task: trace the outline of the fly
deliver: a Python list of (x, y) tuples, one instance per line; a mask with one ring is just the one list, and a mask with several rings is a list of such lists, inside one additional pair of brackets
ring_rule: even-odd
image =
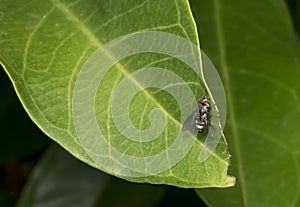
[(183, 130), (195, 130), (198, 134), (198, 135), (207, 133), (207, 136), (213, 139), (215, 134), (215, 130), (210, 121), (211, 115), (210, 113), (211, 109), (211, 104), (207, 96), (203, 96), (205, 97), (201, 99), (198, 102), (197, 108), (194, 111), (185, 121), (183, 125)]
[(209, 131), (211, 125), (210, 124), (210, 112), (211, 104), (205, 95), (205, 97), (204, 98), (199, 100), (198, 102), (198, 106), (194, 112), (194, 125), (197, 131), (200, 133), (207, 131)]

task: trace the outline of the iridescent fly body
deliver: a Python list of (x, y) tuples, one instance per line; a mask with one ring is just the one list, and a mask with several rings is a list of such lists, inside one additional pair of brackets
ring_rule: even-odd
[(204, 98), (198, 101), (198, 106), (194, 114), (194, 124), (197, 131), (200, 132), (208, 131), (210, 127), (210, 109), (211, 105), (209, 99), (208, 101), (207, 97), (204, 97)]

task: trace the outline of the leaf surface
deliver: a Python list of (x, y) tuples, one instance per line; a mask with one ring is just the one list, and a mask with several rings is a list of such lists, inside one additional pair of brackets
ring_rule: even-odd
[[(68, 1), (50, 0), (41, 2), (36, 0), (26, 1), (8, 1), (1, 1), (0, 42), (0, 60), (9, 76), (25, 109), (36, 124), (50, 137), (79, 159), (101, 170), (128, 180), (138, 182), (161, 183), (190, 188), (195, 187), (225, 187), (234, 185), (234, 178), (227, 176), (229, 157), (223, 138), (213, 153), (205, 162), (199, 163), (199, 156), (203, 146), (202, 140), (196, 140), (193, 145), (183, 139), (182, 144), (171, 150), (173, 154), (185, 149), (188, 153), (178, 162), (173, 162), (168, 169), (152, 173), (148, 176), (124, 176), (124, 169), (135, 175), (138, 171), (127, 169), (130, 164), (149, 173), (147, 158), (165, 151), (174, 141), (181, 128), (181, 111), (176, 99), (160, 88), (155, 87), (159, 78), (164, 81), (169, 79), (162, 73), (146, 76), (145, 81), (150, 81), (154, 86), (141, 91), (132, 98), (128, 107), (120, 100), (117, 108), (120, 112), (128, 110), (129, 121), (121, 121), (121, 127), (117, 128), (111, 113), (114, 99), (113, 93), (121, 82), (126, 79), (134, 88), (142, 88), (140, 81), (129, 75), (144, 67), (155, 67), (164, 68), (166, 73), (171, 72), (186, 85), (190, 87), (195, 100), (204, 96), (204, 88), (200, 82), (197, 74), (200, 70), (194, 71), (181, 61), (164, 54), (143, 53), (130, 56), (119, 61), (105, 74), (98, 87), (95, 97), (77, 102), (84, 109), (88, 109), (78, 116), (94, 115), (97, 126), (91, 129), (99, 128), (105, 138), (104, 143), (109, 143), (110, 149), (103, 149), (104, 144), (98, 144), (98, 136), (87, 134), (94, 131), (81, 128), (90, 126), (88, 122), (76, 122), (74, 115), (74, 91), (76, 81), (81, 74), (81, 69), (92, 54), (108, 42), (125, 35), (143, 31), (154, 31), (167, 32), (184, 38), (199, 47), (195, 25), (187, 2), (179, 0), (173, 1), (135, 1)], [(151, 129), (158, 135), (157, 139), (144, 142), (131, 140), (120, 132), (120, 128), (126, 130), (130, 124), (141, 131)], [(84, 82), (84, 87), (78, 90), (84, 92), (82, 97), (90, 92), (89, 88), (92, 82), (98, 77), (96, 73)], [(181, 93), (181, 102), (185, 101), (184, 105), (194, 107), (188, 113), (192, 113), (197, 104), (185, 100), (186, 94), (179, 88), (175, 93)], [(166, 158), (155, 160), (157, 169), (172, 160), (173, 156), (168, 157), (166, 152)], [(137, 157), (146, 161), (137, 163), (133, 162), (123, 163), (122, 158), (127, 157)], [(78, 130), (88, 135), (84, 146), (78, 136)], [(179, 47), (183, 55), (193, 57), (193, 53), (187, 52), (176, 44), (172, 44), (174, 48)], [(118, 158), (111, 156), (112, 149), (121, 152)], [(105, 53), (111, 61), (115, 54), (105, 51)], [(160, 44), (162, 49), (169, 42), (168, 39)], [(123, 116), (117, 113), (117, 120), (122, 120)], [(177, 87), (181, 84), (176, 83), (167, 87)], [(132, 49), (138, 49), (142, 45), (136, 44)], [(95, 105), (93, 109), (87, 108), (91, 103)], [(161, 128), (161, 119), (165, 124), (165, 128)], [(120, 94), (127, 98), (126, 88), (125, 92)], [(119, 47), (126, 52), (128, 48)], [(102, 164), (112, 168), (107, 169)], [(141, 134), (138, 138), (145, 138)], [(149, 48), (153, 47), (150, 41)], [(74, 123), (78, 124), (75, 130)], [(158, 108), (161, 113), (156, 113)]]

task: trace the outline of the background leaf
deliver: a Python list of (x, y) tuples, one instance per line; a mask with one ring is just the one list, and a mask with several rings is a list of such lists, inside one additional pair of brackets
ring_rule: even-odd
[(273, 206), (299, 206), (299, 144), (299, 122), (300, 118), (299, 89), (300, 66), (299, 61), (299, 42), (294, 31), (287, 7), (283, 1), (240, 1), (236, 0), (222, 1), (192, 1), (192, 6), (199, 30), (203, 50), (209, 55), (217, 66), (222, 77), (226, 89), (229, 112), (225, 132), (228, 138), (229, 146), (232, 156), (232, 163), (229, 171), (237, 177), (237, 187), (224, 189), (213, 189), (198, 190), (200, 197), (204, 199), (209, 206)]
[(34, 207), (37, 206), (46, 206), (50, 207), (61, 206), (85, 207), (100, 206), (153, 206), (161, 200), (165, 192), (166, 188), (162, 186), (155, 186), (147, 184), (133, 184), (113, 177), (100, 172), (92, 168), (77, 160), (66, 152), (66, 151), (55, 145), (52, 145), (45, 154), (42, 159), (36, 167), (30, 179), (27, 184), (22, 196), (17, 205), (21, 207), (28, 206)]
[[(50, 137), (78, 158), (91, 165), (102, 170), (107, 171), (96, 164), (87, 154), (78, 141), (74, 130), (72, 112), (72, 98), (74, 83), (81, 67), (87, 58), (103, 44), (120, 36), (139, 31), (151, 30), (168, 32), (179, 35), (198, 45), (197, 34), (194, 22), (187, 2), (179, 0), (173, 1), (104, 1), (60, 1), (56, 0), (42, 1), (33, 0), (27, 1), (1, 1), (0, 42), (0, 60), (5, 68), (25, 109), (36, 124)], [(122, 60), (109, 71), (101, 83), (104, 93), (97, 94), (96, 105), (97, 120), (100, 127), (108, 137), (111, 144), (119, 150), (124, 151), (130, 155), (147, 156), (165, 149), (174, 139), (176, 133), (181, 129), (175, 122), (180, 119), (178, 108), (171, 96), (160, 90), (148, 89), (146, 94), (138, 94), (132, 102), (130, 111), (133, 124), (143, 129), (149, 127), (148, 115), (150, 110), (159, 105), (169, 117), (167, 129), (158, 141), (154, 141), (146, 147), (121, 140), (121, 134), (117, 133), (112, 120), (109, 116), (111, 100), (109, 99), (111, 92), (120, 81), (130, 73), (146, 65), (166, 68), (175, 73), (190, 85), (196, 97), (203, 97), (204, 89), (200, 84), (196, 74), (181, 62), (160, 54), (142, 54)], [(173, 168), (155, 176), (125, 179), (137, 182), (162, 183), (184, 187), (225, 187), (234, 185), (234, 178), (226, 176), (229, 156), (223, 139), (213, 154), (205, 163), (200, 164), (198, 160), (201, 149), (201, 143), (197, 141), (189, 153)]]

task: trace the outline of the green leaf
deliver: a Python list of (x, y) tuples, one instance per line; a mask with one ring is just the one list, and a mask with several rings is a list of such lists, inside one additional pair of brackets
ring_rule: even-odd
[(28, 181), (17, 205), (21, 207), (28, 206), (32, 207), (39, 206), (47, 206), (51, 207), (62, 206), (82, 207), (103, 206), (152, 206), (158, 203), (161, 199), (165, 191), (165, 187), (161, 186), (155, 186), (147, 184), (139, 184), (129, 183), (100, 172), (92, 168), (77, 160), (61, 148), (53, 144), (44, 155), (34, 170), (32, 176)]
[(299, 63), (300, 49), (298, 40), (294, 31), (286, 5), (283, 1), (242, 1), (238, 0), (216, 1), (191, 1), (193, 10), (200, 32), (201, 41), (203, 50), (209, 55), (217, 66), (224, 82), (227, 98), (229, 111), (225, 131), (228, 138), (229, 149), (232, 153), (232, 163), (229, 172), (237, 177), (237, 186), (233, 188), (212, 190), (214, 189), (197, 190), (200, 197), (204, 199), (209, 206), (235, 207), (248, 206), (300, 206), (299, 195), (299, 163), (300, 159), (299, 152), (300, 141), (299, 136), (300, 132), (299, 125), (300, 115), (299, 111), (300, 107), (299, 101), (300, 93), (299, 80), (300, 76)]
[[(42, 1), (33, 0), (27, 1), (1, 1), (0, 42), (0, 60), (9, 76), (24, 107), (34, 122), (50, 137), (79, 159), (98, 169), (128, 180), (138, 182), (161, 183), (189, 188), (196, 187), (225, 187), (234, 185), (234, 178), (227, 176), (229, 157), (226, 147), (225, 140), (221, 138), (221, 129), (217, 125), (217, 118), (212, 119), (216, 132), (215, 141), (220, 141), (215, 150), (203, 144), (205, 138), (196, 140), (189, 131), (181, 130), (183, 121), (197, 106), (196, 99), (204, 97), (204, 85), (209, 84), (198, 80), (202, 73), (199, 63), (197, 32), (187, 1), (178, 0), (132, 1), (65, 1), (54, 0)], [(112, 40), (120, 44), (132, 39), (130, 47), (126, 44), (112, 52), (105, 44)], [(129, 89), (143, 89), (143, 84), (139, 78), (151, 85), (140, 91), (127, 103), (123, 103), (129, 96)], [(183, 61), (191, 57), (198, 68), (189, 68)], [(125, 130), (137, 128), (137, 137), (134, 142), (128, 138), (133, 134)], [(120, 51), (131, 53), (123, 59), (113, 62)], [(212, 155), (206, 160), (199, 162), (199, 155), (206, 151)], [(138, 35), (143, 31), (156, 31), (156, 33), (144, 33), (136, 39), (131, 36), (121, 37), (133, 33)], [(138, 70), (144, 67), (156, 67), (156, 75), (146, 70)], [(213, 106), (213, 112), (224, 114), (218, 104)], [(208, 91), (213, 104), (217, 100), (211, 88)], [(130, 54), (142, 48), (150, 49), (140, 54)], [(146, 135), (158, 135), (156, 140), (146, 140)], [(170, 81), (165, 87), (158, 87), (159, 81)], [(102, 72), (108, 63), (112, 63), (110, 70)], [(173, 90), (181, 98), (168, 94), (169, 90)], [(180, 144), (167, 151), (174, 142), (178, 140)], [(152, 53), (157, 45), (162, 54)], [(209, 87), (221, 87), (221, 82), (216, 82)], [(124, 89), (117, 96), (113, 95), (116, 89)], [(153, 39), (147, 42), (147, 34), (152, 34)], [(180, 44), (183, 40), (190, 42), (184, 47)], [(124, 82), (130, 84), (123, 88), (118, 86)], [(168, 34), (167, 38), (160, 40), (160, 35)], [(175, 139), (178, 134), (183, 134), (182, 139)], [(169, 34), (178, 35), (175, 42), (174, 38)], [(94, 74), (90, 74), (90, 69), (96, 70)], [(208, 68), (208, 72), (213, 74), (214, 71)], [(174, 51), (180, 54), (169, 55)], [(157, 158), (162, 153), (166, 156)], [(103, 78), (100, 84), (99, 75)], [(109, 44), (113, 49), (115, 44)], [(187, 87), (189, 93), (184, 92)], [(122, 152), (116, 155), (115, 151)], [(217, 80), (219, 76), (213, 75)], [(148, 73), (141, 76), (142, 72)], [(108, 142), (109, 147), (105, 148)]]

